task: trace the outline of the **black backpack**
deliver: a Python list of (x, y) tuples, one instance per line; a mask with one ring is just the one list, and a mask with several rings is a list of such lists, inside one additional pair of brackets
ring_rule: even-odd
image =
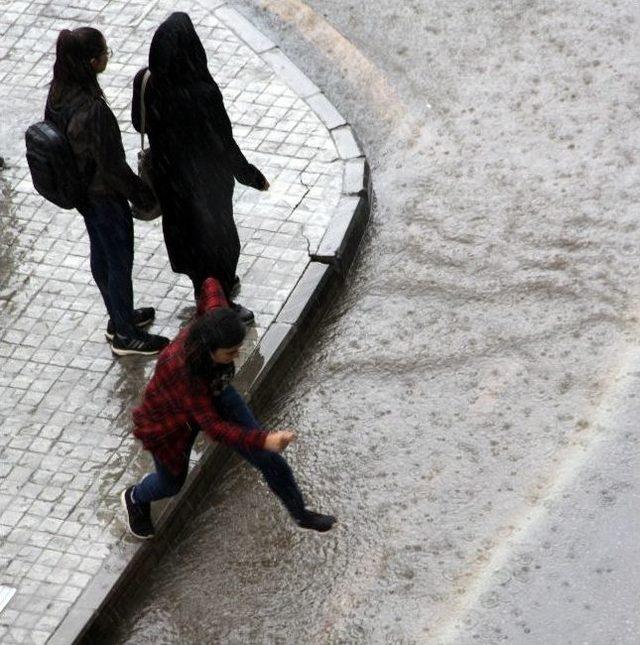
[(78, 170), (76, 160), (68, 140), (64, 133), (50, 120), (46, 120), (30, 125), (25, 133), (26, 155), (34, 187), (45, 199), (64, 209), (73, 209), (83, 202), (86, 194), (86, 184)]

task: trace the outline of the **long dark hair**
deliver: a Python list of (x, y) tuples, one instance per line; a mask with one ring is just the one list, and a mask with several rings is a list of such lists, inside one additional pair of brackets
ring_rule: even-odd
[(105, 53), (105, 38), (99, 30), (91, 27), (81, 27), (73, 30), (66, 29), (61, 31), (56, 41), (56, 58), (53, 69), (53, 80), (51, 86), (51, 93), (54, 98), (59, 98), (65, 90), (74, 86), (79, 86), (84, 90), (96, 97), (102, 97), (103, 93), (98, 82), (96, 73), (92, 67), (91, 60), (98, 58)]
[(206, 313), (191, 324), (185, 343), (185, 357), (187, 369), (192, 379), (209, 379), (213, 377), (214, 363), (210, 354), (220, 348), (232, 348), (242, 343), (246, 334), (246, 328), (235, 311), (227, 308), (220, 308)]

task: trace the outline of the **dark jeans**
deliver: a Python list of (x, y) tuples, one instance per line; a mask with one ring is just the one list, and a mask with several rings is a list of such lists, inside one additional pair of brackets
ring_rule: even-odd
[[(280, 454), (265, 450), (247, 450), (235, 448), (238, 453), (261, 472), (270, 489), (275, 493), (293, 517), (297, 519), (301, 517), (305, 507), (303, 498), (288, 463)], [(186, 479), (188, 468), (188, 463), (183, 472), (173, 476), (154, 456), (156, 472), (148, 474), (134, 487), (133, 496), (135, 503), (147, 503), (177, 494), (182, 487)], [(242, 397), (232, 386), (227, 386), (215, 401), (219, 413), (225, 420), (232, 421), (249, 428), (261, 427)], [(188, 454), (197, 435), (197, 430), (192, 433)]]
[(135, 334), (135, 329), (132, 323), (134, 309), (133, 300), (132, 272), (134, 252), (133, 220), (130, 208), (126, 200), (109, 197), (92, 197), (88, 206), (81, 210), (90, 240), (90, 264), (93, 277), (100, 291), (108, 313), (119, 335), (130, 336)]

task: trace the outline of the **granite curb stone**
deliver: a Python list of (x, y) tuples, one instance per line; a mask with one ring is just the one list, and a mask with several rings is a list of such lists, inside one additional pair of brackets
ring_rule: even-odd
[(359, 195), (349, 195), (341, 197), (333, 217), (324, 234), (313, 257), (316, 261), (333, 262), (338, 260), (342, 257), (345, 246), (349, 239), (349, 232), (354, 219), (354, 214), (358, 211), (359, 205), (362, 199)]
[(223, 6), (215, 11), (216, 16), (220, 18), (230, 28), (247, 44), (257, 53), (260, 54), (275, 48), (275, 44), (243, 16), (236, 10), (226, 6)]
[(324, 94), (319, 93), (306, 98), (307, 103), (311, 108), (319, 117), (330, 131), (331, 130), (347, 124), (344, 118)]
[(350, 160), (345, 163), (343, 178), (343, 184), (342, 191), (344, 195), (351, 195), (360, 194), (367, 189), (365, 181), (368, 173), (364, 156)]
[(352, 159), (363, 156), (352, 130), (347, 124), (333, 129), (331, 131), (337, 149), (342, 159)]
[(298, 325), (303, 324), (311, 310), (321, 296), (331, 275), (334, 270), (330, 264), (315, 262), (310, 262), (277, 317), (276, 322), (285, 323), (291, 325)]
[(275, 49), (262, 53), (263, 60), (268, 63), (296, 94), (303, 98), (307, 98), (320, 93), (320, 89), (279, 49)]

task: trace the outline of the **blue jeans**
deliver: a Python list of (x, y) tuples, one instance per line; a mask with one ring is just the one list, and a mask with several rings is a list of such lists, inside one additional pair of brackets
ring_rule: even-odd
[[(295, 519), (301, 518), (305, 509), (304, 499), (297, 485), (293, 474), (287, 462), (280, 454), (265, 450), (247, 450), (240, 448), (234, 448), (240, 455), (260, 471), (268, 485)], [(172, 474), (167, 468), (154, 457), (156, 471), (146, 475), (133, 489), (133, 500), (140, 505), (176, 495), (185, 483), (188, 470), (188, 457), (198, 432), (194, 429), (189, 446), (186, 465), (183, 471), (177, 475)], [(228, 386), (215, 399), (215, 404), (222, 418), (228, 421), (232, 421), (247, 428), (260, 428), (261, 426), (240, 394), (232, 386)]]
[(90, 263), (92, 275), (100, 291), (108, 313), (118, 334), (125, 336), (135, 335), (135, 329), (132, 322), (134, 309), (133, 300), (132, 272), (134, 251), (133, 219), (127, 200), (107, 196), (101, 197), (94, 197), (90, 199), (89, 205), (81, 210), (90, 240)]

